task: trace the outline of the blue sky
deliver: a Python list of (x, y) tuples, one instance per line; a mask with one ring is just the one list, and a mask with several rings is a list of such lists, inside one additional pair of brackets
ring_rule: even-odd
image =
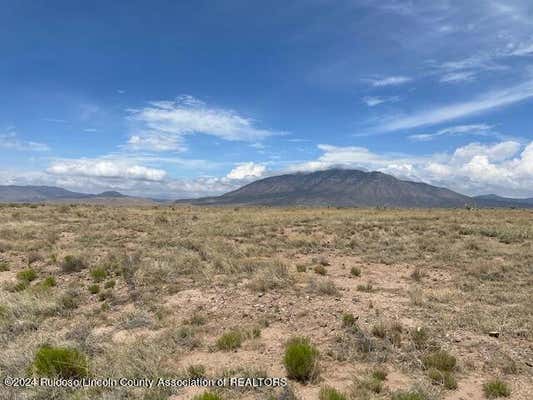
[(494, 193), (517, 197), (533, 196), (533, 4), (527, 0), (417, 1), (374, 0), (330, 1), (175, 1), (53, 2), (20, 0), (1, 2), (0, 27), (0, 89), (0, 184), (48, 184), (86, 192), (118, 190), (128, 194), (174, 198), (218, 194), (267, 175), (339, 167), (378, 170), (400, 177), (445, 186), (467, 194)]

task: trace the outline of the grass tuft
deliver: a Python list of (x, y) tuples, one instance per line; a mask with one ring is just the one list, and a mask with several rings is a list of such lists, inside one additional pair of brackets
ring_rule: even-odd
[(65, 347), (53, 347), (48, 345), (44, 345), (39, 348), (36, 354), (33, 362), (31, 366), (31, 371), (35, 374), (39, 376), (69, 378), (82, 378), (88, 376), (88, 368), (87, 357), (75, 348)]
[(310, 343), (309, 339), (302, 337), (294, 337), (287, 342), (284, 357), (284, 365), (289, 379), (293, 379), (302, 382), (307, 382), (312, 380), (318, 376), (318, 365), (319, 353), (317, 349)]
[(499, 379), (494, 379), (487, 382), (483, 385), (483, 389), (484, 393), (487, 398), (492, 399), (502, 397), (510, 397), (511, 391), (507, 383)]

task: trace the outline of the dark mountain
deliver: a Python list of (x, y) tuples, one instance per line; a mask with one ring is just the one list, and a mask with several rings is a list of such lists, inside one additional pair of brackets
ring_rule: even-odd
[(341, 206), (357, 206), (368, 207), (379, 206), (402, 207), (462, 207), (468, 204), (474, 204), (473, 199), (447, 189), (433, 186), (423, 183), (400, 180), (390, 175), (378, 172), (366, 172), (355, 170), (333, 169), (308, 173), (297, 173), (270, 177), (253, 182), (241, 188), (218, 197), (178, 201), (201, 205), (218, 205), (231, 204), (254, 205), (274, 205), (278, 206), (295, 205)]
[(127, 196), (115, 191), (108, 191), (97, 194), (90, 194), (74, 192), (57, 187), (45, 186), (22, 186), (9, 185), (5, 186), (0, 186), (0, 202), (25, 202), (30, 203), (47, 202), (80, 203), (108, 204), (151, 204), (153, 200)]
[(106, 191), (96, 195), (96, 197), (119, 198), (122, 198), (129, 197), (117, 191)]
[(473, 197), (473, 198), (478, 206), (489, 207), (510, 207), (533, 208), (533, 198), (522, 198), (524, 199), (516, 198), (512, 198), (504, 197), (493, 194), (486, 195), (482, 195)]
[(0, 201), (5, 202), (36, 202), (62, 199), (66, 198), (73, 199), (79, 199), (86, 198), (90, 195), (69, 191), (58, 187), (42, 186), (21, 186), (9, 185), (7, 186), (0, 186)]

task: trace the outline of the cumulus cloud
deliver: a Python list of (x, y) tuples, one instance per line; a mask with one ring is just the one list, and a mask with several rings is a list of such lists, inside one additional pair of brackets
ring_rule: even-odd
[(506, 196), (533, 196), (533, 142), (526, 145), (513, 141), (504, 141), (491, 144), (472, 143), (458, 148), (452, 153), (434, 154), (426, 156), (414, 156), (403, 154), (381, 154), (375, 153), (364, 147), (342, 147), (326, 145), (318, 146), (323, 153), (318, 159), (303, 163), (295, 164), (288, 168), (289, 171), (310, 171), (326, 169), (334, 167), (355, 168), (366, 170), (376, 170), (394, 175), (400, 178), (415, 180), (449, 188), (467, 194), (495, 193)]
[(63, 160), (54, 162), (48, 167), (47, 172), (54, 175), (75, 176), (93, 177), (113, 179), (115, 178), (136, 180), (159, 181), (164, 179), (166, 175), (165, 171), (160, 169), (150, 168), (143, 166), (130, 164), (124, 161), (120, 161), (99, 159), (78, 159), (74, 160)]
[(227, 178), (235, 180), (240, 180), (254, 178), (259, 178), (263, 176), (266, 171), (266, 166), (252, 162), (247, 162), (249, 163), (244, 163), (239, 165), (233, 169), (227, 174)]
[(182, 151), (186, 148), (183, 144), (184, 136), (199, 133), (213, 136), (230, 141), (241, 141), (256, 142), (270, 136), (284, 133), (271, 130), (259, 128), (254, 120), (243, 116), (232, 110), (207, 106), (205, 103), (191, 96), (183, 96), (174, 101), (162, 101), (152, 102), (145, 108), (138, 110), (130, 110), (132, 120), (140, 124), (140, 132), (131, 136), (128, 142), (128, 146), (134, 149), (143, 149), (157, 151)]
[(40, 152), (44, 151), (48, 151), (51, 149), (45, 144), (41, 143), (32, 141), (28, 141), (24, 140), (18, 138), (17, 134), (13, 131), (9, 131), (6, 133), (0, 134), (0, 148), (12, 150), (23, 151), (35, 151)]

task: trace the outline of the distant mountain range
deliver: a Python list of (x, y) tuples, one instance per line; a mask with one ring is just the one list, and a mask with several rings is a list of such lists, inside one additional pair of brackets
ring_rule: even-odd
[(62, 188), (50, 186), (22, 186), (8, 185), (6, 186), (0, 186), (0, 202), (24, 202), (33, 203), (44, 202), (97, 203), (113, 203), (117, 204), (121, 203), (136, 204), (150, 203), (153, 200), (127, 196), (115, 191), (108, 191), (97, 194), (89, 194), (70, 191)]
[[(274, 176), (258, 180), (240, 188), (217, 197), (177, 200), (175, 203), (199, 205), (257, 205), (280, 206), (299, 206), (382, 207), (419, 207), (423, 208), (438, 207), (465, 207), (463, 206), (533, 208), (533, 199), (516, 199), (490, 195), (471, 197), (443, 188), (421, 183), (398, 179), (390, 175), (379, 172), (366, 172), (358, 170), (330, 169), (330, 170)], [(127, 196), (115, 191), (108, 191), (98, 194), (88, 194), (69, 191), (58, 187), (42, 186), (0, 186), (0, 202), (57, 202), (131, 204), (153, 204), (156, 200)]]
[(366, 172), (358, 170), (332, 169), (307, 173), (296, 173), (269, 177), (251, 183), (236, 190), (217, 197), (211, 197), (189, 200), (178, 200), (177, 203), (188, 203), (198, 205), (255, 205), (288, 206), (296, 205), (309, 206), (373, 207), (377, 206), (396, 207), (463, 207), (467, 205), (485, 207), (533, 207), (533, 200), (509, 199), (492, 195), (475, 197), (469, 197), (447, 189), (423, 183), (401, 180), (390, 175), (379, 172)]

